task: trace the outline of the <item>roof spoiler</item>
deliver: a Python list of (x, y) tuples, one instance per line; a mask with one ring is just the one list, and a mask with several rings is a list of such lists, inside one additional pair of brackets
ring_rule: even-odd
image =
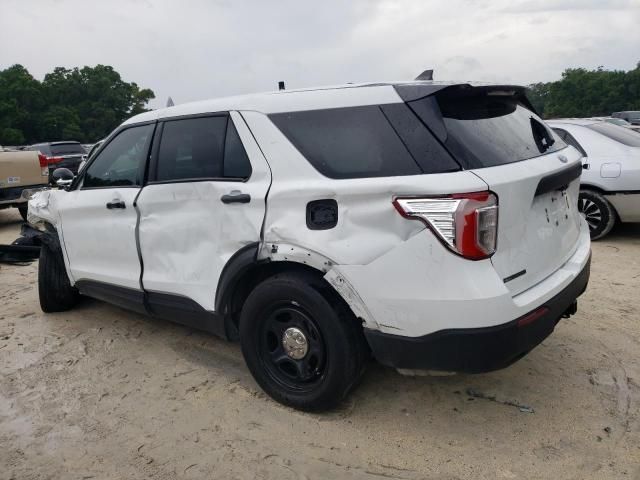
[(519, 100), (529, 109), (535, 113), (539, 114), (530, 102), (526, 95), (526, 88), (518, 85), (472, 85), (467, 83), (453, 84), (410, 84), (400, 84), (394, 85), (395, 90), (404, 102), (409, 102), (427, 97), (445, 89), (461, 88), (463, 91), (468, 89), (469, 93), (476, 91), (485, 91), (487, 95), (496, 96), (517, 96)]

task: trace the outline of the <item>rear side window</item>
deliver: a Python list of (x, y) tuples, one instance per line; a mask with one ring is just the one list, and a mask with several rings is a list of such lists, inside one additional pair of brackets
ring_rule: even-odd
[(86, 153), (84, 149), (81, 144), (77, 143), (66, 143), (64, 144), (53, 144), (50, 148), (52, 155), (67, 155), (80, 154), (82, 155)]
[(363, 106), (343, 108), (271, 114), (270, 118), (274, 123), (300, 152), (319, 172), (328, 177), (337, 179), (410, 175), (420, 174), (422, 171), (387, 119), (379, 106)]
[(158, 155), (155, 181), (173, 181), (191, 179), (234, 178), (246, 178), (250, 176), (251, 170), (249, 160), (231, 119), (227, 116), (213, 116), (207, 117), (166, 121), (163, 128)]
[[(493, 94), (485, 89), (462, 89), (450, 86), (435, 95), (435, 100), (442, 116), (436, 120), (442, 125), (429, 125), (429, 122), (434, 122), (434, 118), (421, 118), (431, 129), (446, 129), (445, 146), (448, 150), (463, 167), (469, 169), (496, 166), (525, 160), (565, 148), (566, 144), (532, 111), (517, 96), (497, 92)], [(422, 111), (420, 102), (434, 102), (432, 96), (408, 103), (418, 114)]]
[(603, 135), (615, 141), (631, 147), (640, 147), (640, 136), (638, 133), (628, 129), (604, 122), (586, 125), (586, 127)]

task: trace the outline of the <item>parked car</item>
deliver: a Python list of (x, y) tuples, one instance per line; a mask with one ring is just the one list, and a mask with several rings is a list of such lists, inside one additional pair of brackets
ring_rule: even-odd
[(621, 118), (605, 117), (592, 117), (591, 120), (600, 120), (638, 132), (640, 132), (640, 124), (636, 125), (632, 124)]
[(79, 142), (73, 141), (59, 141), (57, 142), (50, 142), (35, 144), (28, 147), (28, 150), (34, 151), (38, 151), (44, 155), (47, 159), (51, 174), (55, 168), (66, 168), (76, 174), (83, 157), (86, 153), (83, 147)]
[(28, 192), (47, 187), (49, 171), (43, 156), (35, 152), (17, 151), (7, 151), (0, 147), (0, 209), (17, 208), (25, 221), (27, 217), (27, 208)]
[(564, 141), (579, 150), (583, 156), (584, 168), (580, 193), (579, 209), (589, 225), (592, 239), (599, 239), (608, 234), (616, 222), (640, 222), (640, 135), (627, 129), (605, 122), (586, 119), (559, 119), (546, 121)]
[(614, 112), (611, 116), (615, 118), (619, 118), (623, 119), (632, 124), (636, 125), (640, 125), (640, 111), (624, 111), (620, 112)]
[[(532, 110), (522, 87), (417, 82), (355, 85), (234, 97), (181, 105), (136, 115), (113, 132), (68, 189), (44, 191), (31, 200), (29, 218), (45, 232), (39, 270), (40, 304), (45, 313), (73, 308), (80, 293), (154, 316), (192, 325), (240, 341), (245, 361), (259, 385), (276, 400), (302, 410), (322, 410), (336, 405), (359, 381), (371, 352), (380, 363), (402, 370), (421, 369), (476, 373), (503, 368), (525, 355), (551, 333), (559, 319), (575, 313), (578, 299), (589, 279), (590, 233), (577, 208), (581, 168), (580, 152), (567, 146)], [(73, 175), (60, 168), (53, 173), (67, 182)]]
[(88, 159), (90, 159), (97, 151), (104, 141), (104, 139), (97, 141), (96, 143), (91, 145), (91, 146), (88, 150), (86, 155), (83, 155), (82, 160), (79, 166), (78, 167), (78, 172), (82, 171), (82, 170), (86, 164)]

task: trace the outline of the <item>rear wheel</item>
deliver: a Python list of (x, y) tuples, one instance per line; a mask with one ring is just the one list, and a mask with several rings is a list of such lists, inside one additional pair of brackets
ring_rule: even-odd
[(242, 310), (240, 322), (240, 340), (245, 360), (257, 383), (272, 397), (280, 403), (305, 411), (317, 411), (330, 409), (338, 404), (358, 382), (362, 375), (368, 358), (368, 350), (361, 328), (356, 319), (339, 297), (316, 276), (303, 273), (287, 273), (269, 278), (257, 286), (248, 297)]
[(65, 267), (61, 250), (54, 251), (44, 243), (40, 250), (39, 266), (38, 271), (38, 283), (40, 306), (45, 313), (67, 311), (77, 304), (79, 296), (78, 290), (71, 285)]
[(27, 220), (28, 206), (24, 205), (26, 206), (19, 206), (18, 209), (21, 216), (24, 221), (26, 222)]
[(608, 234), (615, 224), (616, 217), (614, 209), (604, 196), (596, 192), (588, 190), (581, 190), (580, 192), (578, 205), (580, 213), (587, 222), (590, 231), (591, 239), (594, 240), (601, 238)]

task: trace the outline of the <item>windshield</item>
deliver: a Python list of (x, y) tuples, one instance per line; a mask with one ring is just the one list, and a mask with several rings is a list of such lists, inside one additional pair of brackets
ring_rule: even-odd
[(601, 122), (588, 125), (586, 127), (603, 135), (615, 141), (631, 147), (640, 147), (640, 134), (631, 130), (608, 123)]

